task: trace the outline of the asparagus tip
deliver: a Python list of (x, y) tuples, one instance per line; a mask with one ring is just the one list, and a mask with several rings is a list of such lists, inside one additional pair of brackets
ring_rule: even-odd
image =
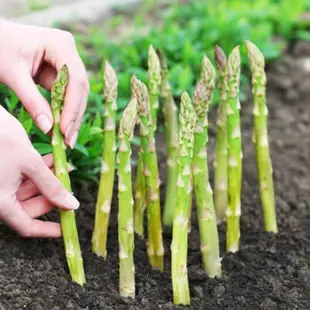
[(107, 60), (106, 59), (104, 66), (104, 91), (105, 97), (107, 101), (113, 101), (116, 99), (117, 93), (118, 82), (116, 73), (113, 68)]
[(53, 84), (52, 89), (52, 93), (55, 89), (55, 88), (60, 86), (61, 85), (62, 87), (66, 87), (68, 83), (68, 76), (69, 72), (67, 64), (64, 64), (59, 71), (56, 77), (56, 79), (54, 83)]
[(186, 91), (183, 91), (181, 97), (181, 101), (180, 122), (180, 140), (192, 140), (193, 136), (194, 129), (196, 121), (196, 115), (193, 107), (191, 101), (190, 97)]
[(206, 85), (204, 81), (202, 80), (200, 80), (197, 84), (195, 88), (194, 95), (194, 105), (197, 116), (200, 116), (205, 114), (207, 108), (208, 98), (208, 93)]
[(205, 80), (208, 80), (210, 77), (215, 78), (215, 72), (214, 67), (212, 63), (208, 57), (206, 56), (208, 55), (204, 55), (203, 58), (201, 68), (201, 78)]
[(141, 113), (149, 113), (149, 99), (148, 90), (146, 86), (143, 82), (138, 79), (137, 79), (135, 75), (133, 75), (131, 79), (131, 87), (133, 95), (136, 97), (138, 104), (138, 112)]
[(229, 56), (228, 62), (234, 72), (235, 70), (237, 71), (239, 70), (241, 65), (240, 50), (240, 45), (237, 45), (232, 51), (230, 55)]
[(252, 42), (248, 40), (245, 41), (245, 42), (248, 54), (250, 60), (250, 64), (253, 66), (255, 65), (260, 67), (264, 67), (265, 66), (265, 62), (264, 57), (262, 53), (257, 46)]
[(201, 67), (201, 78), (205, 84), (207, 88), (207, 90), (211, 93), (213, 90), (215, 86), (216, 79), (216, 75), (214, 67), (212, 63), (209, 58), (205, 55), (204, 55)]
[(125, 133), (129, 136), (131, 136), (133, 132), (136, 123), (137, 117), (137, 102), (136, 97), (133, 96), (124, 111), (123, 114), (120, 124), (120, 136), (122, 136), (124, 132)]
[(156, 51), (156, 52), (158, 56), (160, 61), (160, 65), (162, 70), (168, 69), (166, 56), (164, 52), (161, 48), (157, 48)]
[(161, 83), (161, 67), (160, 60), (155, 50), (152, 45), (150, 45), (148, 55), (149, 78), (150, 82), (150, 91), (155, 92), (153, 93), (158, 93), (159, 88)]
[(215, 59), (216, 65), (219, 71), (223, 71), (225, 68), (227, 64), (227, 58), (222, 48), (218, 45), (216, 45), (215, 50)]

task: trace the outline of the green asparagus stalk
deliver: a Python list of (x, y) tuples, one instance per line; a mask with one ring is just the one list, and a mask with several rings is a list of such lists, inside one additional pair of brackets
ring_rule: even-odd
[(190, 206), (190, 192), (192, 191), (191, 176), (191, 170), (193, 150), (193, 136), (196, 120), (196, 116), (189, 95), (185, 92), (183, 92), (181, 98), (180, 125), (180, 152), (178, 158), (178, 176), (176, 202), (173, 225), (173, 237), (171, 245), (171, 258), (173, 297), (174, 304), (190, 305), (190, 297), (187, 270), (188, 229), (188, 223), (189, 219), (188, 215)]
[(146, 199), (145, 178), (143, 172), (143, 152), (141, 147), (139, 153), (138, 157), (138, 161), (136, 177), (135, 188), (134, 211), (134, 229), (137, 234), (142, 238), (144, 237), (144, 213), (146, 206)]
[(273, 175), (272, 164), (269, 152), (268, 129), (267, 116), (268, 118), (268, 111), (266, 103), (266, 86), (267, 80), (265, 70), (265, 64), (264, 57), (256, 45), (249, 41), (246, 41), (246, 45), (252, 73), (252, 79), (253, 89), (252, 89), (254, 100), (254, 108), (253, 112), (254, 116), (254, 135), (253, 135), (256, 153), (256, 157), (260, 195), (263, 208), (265, 231), (277, 233), (278, 232), (276, 216), (274, 192)]
[[(70, 179), (67, 167), (67, 159), (64, 140), (59, 127), (60, 115), (62, 110), (66, 87), (69, 79), (68, 69), (67, 65), (64, 65), (59, 72), (52, 88), (51, 95), (51, 107), (54, 120), (54, 125), (52, 135), (52, 144), (55, 173), (57, 177), (64, 185), (68, 191), (72, 192)], [(75, 214), (73, 210), (60, 210), (60, 218), (66, 256), (68, 265), (72, 280), (82, 286), (86, 281), (78, 234), (75, 218)]]
[(225, 215), (227, 207), (227, 117), (226, 113), (227, 107), (226, 79), (227, 69), (227, 60), (225, 55), (222, 49), (218, 46), (216, 46), (215, 53), (215, 60), (216, 64), (219, 74), (219, 79), (220, 99), (218, 104), (216, 130), (215, 160), (214, 163), (214, 201), (216, 212), (217, 218), (217, 222), (220, 223), (225, 220)]
[(156, 131), (157, 125), (157, 116), (159, 105), (158, 101), (158, 97), (160, 94), (161, 84), (162, 80), (161, 75), (161, 66), (159, 58), (156, 52), (152, 46), (149, 47), (148, 59), (148, 63), (149, 87), (149, 93), (152, 122), (154, 131)]
[(113, 190), (115, 171), (116, 134), (115, 130), (116, 114), (117, 107), (116, 103), (118, 82), (116, 74), (110, 64), (106, 60), (104, 68), (104, 84), (105, 102), (104, 125), (104, 141), (101, 166), (101, 173), (98, 193), (96, 206), (95, 223), (92, 240), (92, 246), (93, 252), (100, 256), (104, 257), (105, 260), (107, 256), (106, 246), (107, 244), (107, 239), (109, 220)]
[(202, 66), (201, 75), (201, 79), (197, 84), (194, 95), (194, 107), (196, 112), (197, 118), (194, 136), (193, 169), (195, 195), (200, 234), (201, 250), (204, 269), (210, 277), (221, 276), (221, 262), (219, 250), (219, 242), (215, 209), (213, 199), (213, 193), (209, 181), (209, 176), (207, 156), (208, 134), (208, 115), (209, 107), (212, 102), (216, 78), (214, 67), (208, 58), (204, 55)]
[(167, 148), (167, 168), (166, 191), (166, 195), (164, 209), (163, 219), (164, 225), (171, 226), (173, 221), (173, 214), (176, 201), (176, 186), (178, 173), (177, 168), (177, 162), (179, 146), (179, 135), (178, 114), (177, 108), (172, 95), (171, 87), (169, 81), (169, 73), (166, 58), (164, 52), (160, 49), (156, 49), (159, 56), (161, 68), (162, 83), (161, 86), (161, 96), (163, 100), (163, 112), (165, 124), (165, 132)]
[[(149, 71), (148, 69), (149, 79), (149, 88), (150, 108), (152, 120), (153, 128), (154, 132), (156, 131), (157, 123), (157, 114), (159, 106), (158, 98), (160, 91), (161, 79), (160, 64), (159, 59), (153, 47), (150, 45), (148, 56), (148, 63)], [(135, 214), (135, 219), (134, 224), (136, 233), (142, 238), (144, 234), (144, 211), (146, 206), (145, 189), (145, 182), (143, 172), (143, 156), (141, 151), (139, 152), (137, 174), (136, 180), (135, 201), (135, 208), (134, 206)]]
[(238, 46), (233, 49), (228, 59), (227, 76), (227, 96), (228, 101), (227, 104), (228, 142), (228, 204), (226, 212), (227, 222), (226, 245), (227, 252), (235, 252), (239, 250), (240, 228), (241, 204), (242, 163), (242, 148), (241, 137), (240, 114), (239, 90), (240, 76), (240, 68), (241, 64), (240, 55), (240, 47)]
[(123, 113), (119, 128), (119, 141), (120, 145), (117, 158), (118, 164), (118, 196), (119, 204), (118, 227), (119, 249), (120, 268), (119, 271), (119, 288), (121, 296), (135, 298), (135, 279), (134, 274), (135, 272), (133, 254), (134, 254), (134, 239), (133, 216), (133, 199), (132, 192), (131, 169), (130, 158), (131, 160), (131, 146), (130, 142), (136, 122), (137, 114), (137, 101), (135, 97), (133, 97)]
[(133, 93), (136, 97), (138, 102), (138, 113), (140, 125), (140, 131), (143, 159), (145, 181), (146, 189), (146, 200), (148, 224), (148, 253), (150, 264), (155, 268), (163, 271), (163, 264), (164, 250), (162, 236), (161, 213), (160, 204), (159, 181), (157, 157), (155, 146), (154, 132), (150, 110), (150, 104), (148, 92), (146, 85), (133, 76), (131, 82)]

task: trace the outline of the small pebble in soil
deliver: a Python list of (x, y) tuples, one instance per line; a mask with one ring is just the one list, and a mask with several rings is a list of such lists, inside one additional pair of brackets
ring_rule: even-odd
[(157, 283), (154, 279), (150, 278), (149, 277), (148, 282), (149, 284), (153, 286), (157, 286)]
[(203, 298), (204, 296), (203, 288), (200, 286), (194, 286), (192, 292), (193, 292), (193, 296), (200, 298)]
[(288, 265), (285, 267), (286, 273), (291, 274), (293, 274), (295, 270), (292, 266)]
[(165, 303), (162, 307), (162, 310), (172, 310), (174, 306), (173, 305), (171, 302), (169, 302)]
[(295, 287), (294, 287), (290, 289), (287, 293), (288, 296), (293, 299), (296, 300), (299, 298), (299, 293), (297, 288)]
[(278, 309), (277, 305), (274, 301), (267, 297), (267, 299), (266, 297), (262, 303), (261, 302), (260, 309), (265, 310), (276, 310)]
[(62, 286), (66, 286), (68, 283), (68, 281), (66, 277), (61, 277), (61, 275), (58, 279), (59, 284)]
[(44, 310), (44, 306), (38, 303), (35, 303), (31, 305), (31, 309), (36, 310)]
[(242, 296), (237, 296), (236, 299), (237, 302), (242, 306), (246, 305), (246, 301), (244, 297)]
[(303, 267), (298, 270), (298, 277), (300, 278), (307, 283), (308, 282), (310, 281), (310, 271), (308, 267), (306, 266)]
[(66, 309), (71, 310), (75, 310), (76, 309), (72, 301), (71, 302), (71, 298), (67, 303), (66, 305)]
[(141, 302), (143, 305), (147, 305), (149, 303), (148, 299), (144, 298), (142, 298)]
[(203, 269), (199, 266), (189, 266), (189, 279), (201, 280), (205, 280), (207, 277), (207, 276)]
[(226, 289), (225, 288), (222, 284), (218, 284), (217, 287), (216, 285), (212, 292), (212, 296), (215, 298), (219, 298), (224, 294)]
[(123, 302), (121, 303), (128, 304), (132, 303), (133, 299), (132, 301), (132, 298), (127, 297), (129, 298), (122, 297), (119, 299)]

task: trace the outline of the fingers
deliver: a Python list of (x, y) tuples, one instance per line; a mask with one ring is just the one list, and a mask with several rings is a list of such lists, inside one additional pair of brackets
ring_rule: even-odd
[(45, 214), (52, 210), (54, 206), (44, 197), (42, 196), (38, 196), (33, 198), (26, 201), (20, 203), (25, 212), (27, 213), (30, 218), (36, 218)]
[(25, 69), (21, 65), (18, 69), (19, 71), (13, 75), (16, 79), (8, 81), (8, 85), (16, 94), (19, 98), (23, 104), (25, 108), (29, 113), (37, 125), (45, 134), (49, 132), (53, 125), (53, 119), (49, 104), (48, 103), (38, 89), (29, 73), (26, 68)]
[(69, 82), (66, 91), (64, 102), (64, 107), (61, 115), (60, 128), (65, 137), (65, 143), (73, 149), (77, 139), (78, 133), (87, 104), (87, 102), (89, 91), (89, 84), (86, 70), (78, 54), (72, 35), (66, 32), (57, 32), (57, 35), (63, 37), (58, 40), (62, 40), (63, 44), (51, 45), (47, 44), (46, 48), (45, 59), (48, 62), (59, 71), (64, 64), (68, 64), (69, 76)]
[(28, 155), (29, 159), (25, 163), (24, 167), (22, 167), (22, 171), (37, 187), (42, 194), (53, 204), (58, 207), (66, 209), (77, 209), (79, 206), (79, 202), (64, 186), (47, 166), (42, 158), (34, 149), (33, 152)]
[[(27, 179), (21, 184), (16, 194), (17, 200), (21, 201), (26, 200), (38, 194), (39, 193), (39, 189), (37, 187), (31, 180)], [(53, 155), (51, 154), (49, 154), (42, 157), (42, 158), (47, 167), (52, 168), (53, 166)]]
[[(20, 201), (24, 201), (39, 194), (40, 193), (39, 189), (30, 179), (26, 179), (20, 186), (16, 194), (17, 199)], [(50, 156), (48, 155), (44, 157), (43, 158), (43, 159), (47, 165), (54, 174), (53, 164), (53, 160), (52, 156), (49, 158), (50, 162), (48, 163), (46, 163), (45, 158), (45, 157)], [(73, 169), (72, 166), (68, 163), (68, 170), (69, 174)]]
[(30, 218), (26, 211), (22, 208), (18, 201), (14, 201), (16, 202), (10, 207), (10, 211), (4, 216), (2, 216), (2, 220), (10, 227), (14, 230), (20, 235), (24, 237), (31, 238), (29, 237), (38, 238), (59, 238), (61, 235), (61, 229), (60, 224), (51, 222), (45, 222), (38, 220)]
[(52, 87), (57, 75), (57, 73), (56, 69), (51, 66), (51, 65), (47, 63), (43, 63), (42, 67), (39, 73), (36, 78), (36, 82), (42, 86), (44, 88), (49, 91), (51, 91)]

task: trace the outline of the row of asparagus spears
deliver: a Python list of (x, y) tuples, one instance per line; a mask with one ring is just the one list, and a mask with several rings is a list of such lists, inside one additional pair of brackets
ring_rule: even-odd
[[(116, 166), (118, 177), (118, 230), (120, 267), (119, 272), (119, 282), (120, 296), (135, 298), (134, 243), (134, 233), (144, 238), (144, 214), (147, 210), (147, 255), (153, 268), (164, 271), (164, 249), (162, 233), (162, 221), (165, 226), (172, 226), (171, 263), (173, 298), (175, 304), (190, 305), (190, 299), (187, 269), (188, 236), (192, 197), (195, 197), (199, 227), (202, 259), (203, 267), (209, 277), (220, 277), (222, 273), (217, 224), (226, 220), (226, 252), (235, 252), (239, 250), (241, 205), (242, 171), (242, 151), (239, 92), (241, 60), (239, 46), (234, 48), (228, 58), (218, 45), (215, 50), (216, 70), (207, 56), (203, 57), (200, 75), (192, 98), (185, 90), (182, 94), (179, 109), (172, 95), (166, 58), (162, 50), (151, 47), (149, 49), (149, 81), (148, 86), (133, 75), (131, 79), (131, 99), (124, 111), (116, 135), (117, 89), (118, 85), (116, 73), (108, 62), (105, 62), (104, 79), (105, 110), (104, 115), (104, 142), (92, 244), (93, 252), (107, 259), (106, 246), (115, 172)], [(254, 131), (253, 140), (255, 147), (260, 194), (263, 210), (265, 231), (277, 233), (272, 170), (268, 144), (265, 65), (263, 55), (253, 43), (245, 41), (251, 66), (254, 104)], [(55, 121), (52, 141), (54, 152), (56, 176), (71, 190), (66, 163), (66, 155), (63, 140), (59, 130), (59, 119), (68, 78), (68, 69), (65, 65), (57, 76), (52, 92), (52, 105)], [(61, 222), (68, 266), (73, 280), (82, 285), (86, 282), (75, 220), (74, 211), (61, 211)], [(164, 116), (167, 151), (167, 170), (165, 203), (162, 216), (160, 201), (160, 184), (155, 139), (160, 98), (162, 102), (162, 111)], [(218, 104), (213, 193), (209, 180), (207, 152), (208, 144), (208, 113), (213, 100), (213, 93), (217, 85), (220, 91), (220, 99)], [(134, 188), (132, 183), (131, 162), (131, 140), (136, 126), (140, 126), (140, 150), (138, 156), (137, 172)], [(217, 83), (216, 68), (218, 73)]]

